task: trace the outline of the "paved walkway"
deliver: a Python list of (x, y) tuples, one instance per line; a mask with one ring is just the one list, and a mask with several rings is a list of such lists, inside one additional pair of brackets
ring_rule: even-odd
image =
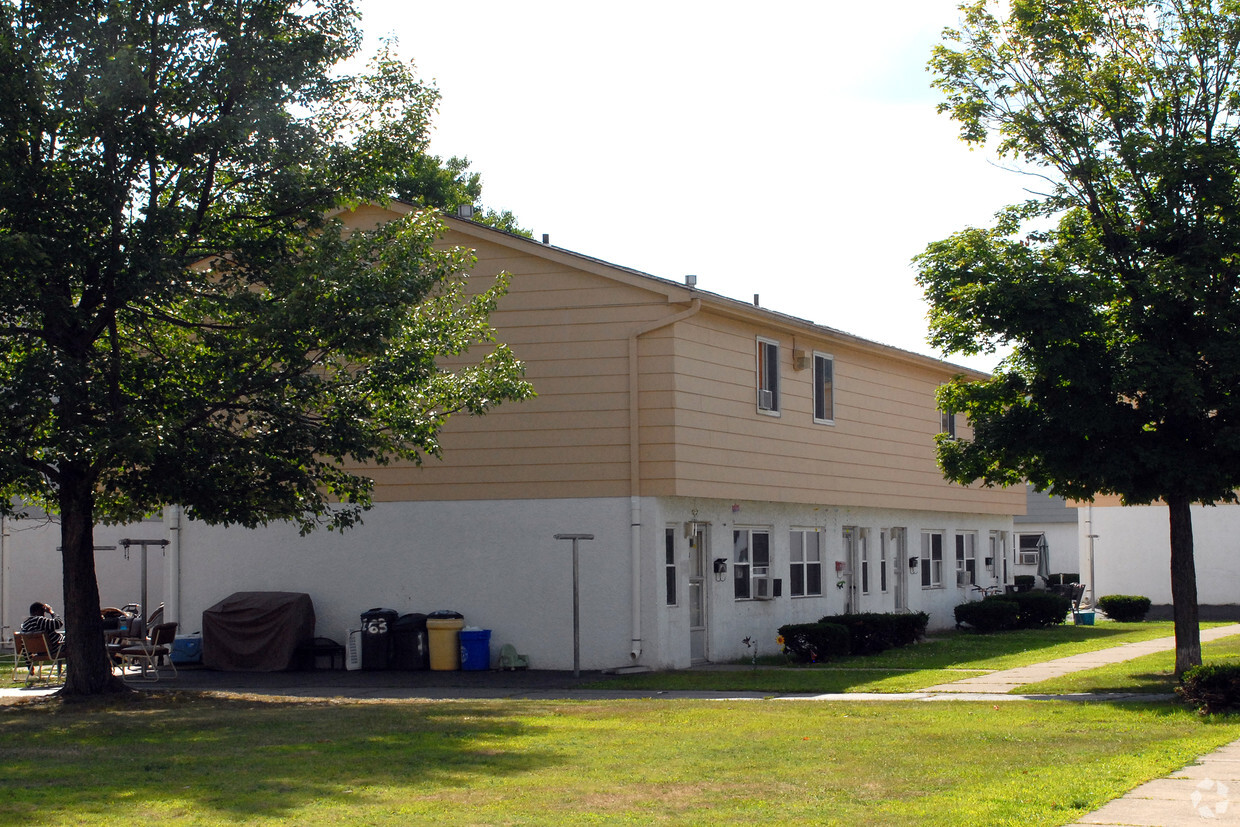
[[(1111, 664), (1174, 648), (1174, 638), (1160, 638), (937, 685), (920, 692), (896, 694), (860, 693), (773, 696), (760, 692), (695, 692), (631, 691), (585, 688), (604, 677), (600, 672), (586, 672), (577, 677), (565, 672), (520, 671), (439, 672), (325, 671), (269, 673), (227, 673), (195, 668), (183, 669), (176, 680), (149, 684), (149, 688), (209, 691), (293, 697), (348, 697), (362, 699), (467, 699), (500, 698), (533, 700), (673, 697), (738, 700), (830, 701), (919, 701), (972, 700), (996, 702), (1027, 700), (1091, 701), (1150, 700), (1149, 694), (1065, 695), (1008, 694), (1020, 686), (1103, 665)], [(1165, 778), (1146, 783), (1068, 826), (1176, 827), (1211, 823), (1240, 825), (1240, 744), (1237, 740)], [(1202, 642), (1240, 634), (1240, 623), (1201, 630)], [(0, 689), (0, 698), (41, 696), (56, 691), (52, 688)]]

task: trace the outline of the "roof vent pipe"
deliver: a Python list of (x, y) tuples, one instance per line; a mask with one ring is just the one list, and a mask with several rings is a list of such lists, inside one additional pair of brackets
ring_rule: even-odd
[(545, 233), (542, 236), (542, 244), (547, 245), (549, 245), (549, 234)]
[(760, 306), (759, 299), (759, 294), (755, 293), (753, 297), (753, 304), (755, 307)]
[(696, 287), (697, 281), (697, 275), (689, 274), (684, 276), (684, 281), (685, 285), (689, 287)]

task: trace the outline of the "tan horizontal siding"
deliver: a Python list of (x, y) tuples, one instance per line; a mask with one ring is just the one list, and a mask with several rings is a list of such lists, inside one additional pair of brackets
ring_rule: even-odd
[[(638, 338), (639, 493), (843, 505), (864, 505), (1003, 514), (1023, 511), (1024, 492), (983, 491), (947, 484), (935, 464), (933, 438), (940, 426), (933, 391), (954, 374), (953, 369), (732, 305), (723, 306), (704, 296), (700, 313), (672, 328), (658, 328)], [(480, 418), (453, 417), (442, 433), (443, 461), (375, 469), (378, 499), (609, 497), (635, 493), (630, 483), (629, 337), (686, 309), (691, 293), (595, 262), (579, 262), (565, 253), (477, 232), (449, 234), (443, 244), (475, 247), (477, 260), (470, 289), (483, 289), (501, 269), (512, 274), (509, 291), (491, 318), (499, 336), (523, 361), (538, 397), (519, 404), (504, 404)], [(793, 350), (829, 352), (835, 359), (834, 426), (812, 422), (812, 369), (793, 370)], [(770, 417), (756, 411), (756, 337), (778, 340), (781, 347), (781, 416)]]

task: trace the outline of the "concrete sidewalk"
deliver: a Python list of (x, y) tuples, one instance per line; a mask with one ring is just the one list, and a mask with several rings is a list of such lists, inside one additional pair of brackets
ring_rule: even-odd
[[(1026, 685), (1097, 667), (1118, 663), (1155, 653), (1174, 649), (1174, 637), (1139, 642), (1053, 660), (1029, 666), (997, 671), (984, 675), (928, 687), (926, 691), (933, 693), (982, 693), (1005, 694)], [(1240, 635), (1240, 623), (1200, 630), (1200, 638), (1203, 643), (1224, 637)]]

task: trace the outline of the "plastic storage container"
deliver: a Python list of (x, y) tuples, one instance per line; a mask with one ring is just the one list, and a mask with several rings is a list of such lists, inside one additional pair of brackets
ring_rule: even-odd
[(394, 609), (372, 608), (361, 614), (362, 640), (362, 669), (367, 670), (384, 670), (390, 668), (392, 645), (392, 628), (399, 615)]
[(1074, 614), (1074, 625), (1084, 625), (1093, 626), (1095, 621), (1095, 612), (1091, 610), (1087, 611), (1079, 611)]
[(424, 670), (428, 668), (429, 648), (427, 626), (427, 615), (418, 613), (408, 613), (400, 616), (392, 626), (393, 643), (392, 650), (392, 668), (400, 670)]
[(491, 629), (466, 628), (459, 632), (461, 669), (467, 671), (481, 671), (490, 669), (490, 656), (489, 643), (491, 635)]
[(184, 664), (201, 663), (202, 657), (202, 639), (200, 634), (176, 636), (174, 640), (170, 658), (174, 664)]
[(462, 614), (452, 611), (442, 610), (428, 614), (427, 619), (430, 669), (434, 671), (454, 671), (460, 669), (460, 645), (459, 634), (464, 625)]

